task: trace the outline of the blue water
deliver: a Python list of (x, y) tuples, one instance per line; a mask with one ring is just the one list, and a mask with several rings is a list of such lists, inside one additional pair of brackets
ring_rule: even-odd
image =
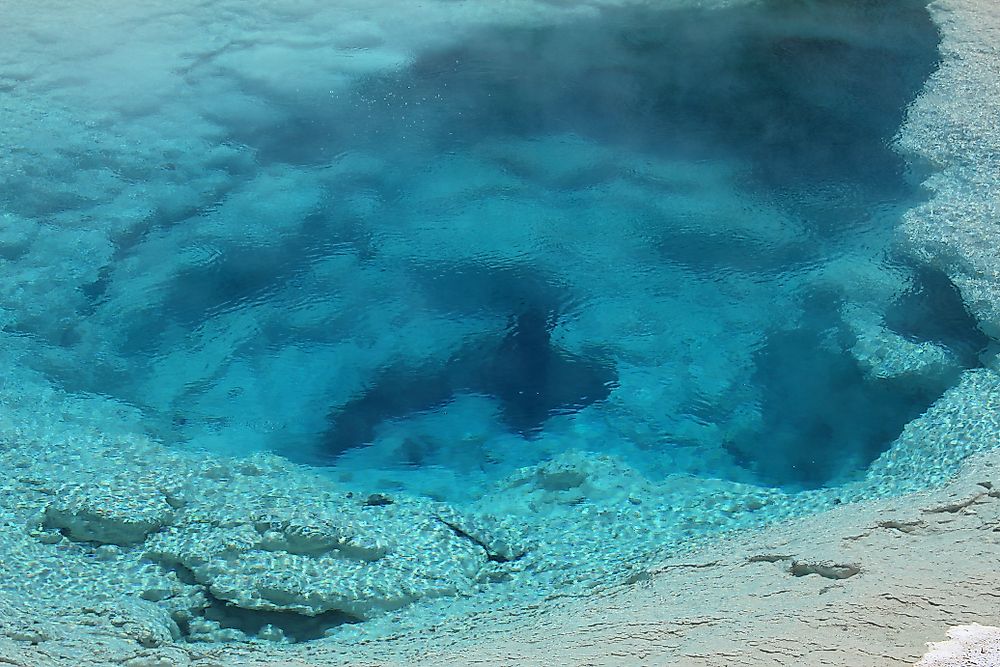
[[(891, 146), (907, 109), (936, 64), (938, 34), (920, 2), (768, 3), (729, 9), (609, 9), (542, 27), (484, 27), (424, 51), (403, 67), (324, 84), (322, 71), (302, 71), (303, 91), (263, 85), (256, 73), (219, 64), (226, 50), (191, 58), (181, 74), (193, 89), (223, 90), (223, 98), (195, 109), (227, 154), (199, 161), (178, 151), (142, 168), (189, 179), (224, 177), (211, 198), (152, 194), (149, 214), (116, 236), (114, 249), (95, 277), (79, 285), (73, 319), (56, 331), (25, 321), (16, 326), (44, 349), (32, 362), (68, 390), (110, 396), (142, 409), (149, 433), (165, 442), (238, 454), (267, 450), (331, 471), (406, 471), (398, 486), (458, 502), (474, 491), (414, 484), (421, 471), (453, 470), (473, 488), (573, 447), (615, 454), (653, 478), (679, 472), (797, 489), (836, 484), (857, 475), (976, 358), (985, 341), (946, 278), (921, 265), (896, 244), (894, 229), (903, 211), (920, 200), (919, 175)], [(931, 342), (951, 354), (947, 367), (920, 377), (882, 377), (868, 371), (855, 349), (870, 321), (910, 342)], [(4, 208), (28, 217), (75, 206), (11, 188), (1, 195)]]
[[(911, 422), (979, 361), (987, 341), (946, 275), (920, 261), (897, 232), (903, 213), (924, 201), (927, 166), (911, 163), (893, 147), (909, 106), (937, 65), (939, 36), (922, 1), (767, 1), (721, 9), (546, 4), (534, 18), (485, 11), (486, 3), (428, 3), (375, 19), (334, 4), (208, 1), (158, 12), (144, 5), (97, 8), (86, 0), (71, 7), (4, 7), (0, 57), (0, 272), (0, 330), (7, 373), (0, 384), (10, 439), (0, 450), (18, 471), (6, 522), (33, 526), (6, 558), (49, 573), (30, 593), (78, 606), (100, 596), (139, 597), (169, 614), (176, 637), (198, 641), (378, 636), (474, 609), (535, 601), (553, 592), (619, 581), (705, 532), (750, 527), (852, 498), (890, 494), (878, 476), (848, 488)], [(106, 550), (72, 524), (75, 509), (47, 511), (66, 483), (111, 520), (146, 504), (172, 508), (142, 541)], [(372, 551), (359, 559), (341, 547), (354, 535)], [(165, 446), (119, 435), (139, 430)], [(343, 581), (325, 569), (347, 564)]]

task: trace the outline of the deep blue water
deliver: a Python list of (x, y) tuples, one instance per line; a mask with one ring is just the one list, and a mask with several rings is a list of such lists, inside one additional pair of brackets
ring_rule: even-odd
[[(682, 472), (798, 488), (837, 483), (862, 470), (976, 358), (985, 341), (945, 277), (919, 264), (895, 243), (894, 229), (902, 212), (920, 200), (919, 175), (891, 146), (908, 106), (936, 65), (938, 34), (921, 2), (771, 2), (724, 10), (609, 9), (555, 26), (482, 29), (424, 54), (400, 70), (362, 77), (326, 96), (278, 94), (245, 74), (193, 61), (187, 77), (218, 76), (268, 111), (267, 115), (204, 109), (223, 141), (252, 158), (224, 165), (233, 185), (208, 207), (194, 201), (155, 208), (139, 227), (123, 234), (99, 279), (84, 286), (77, 329), (101, 332), (103, 355), (87, 358), (74, 327), (57, 343), (70, 355), (45, 360), (45, 370), (72, 390), (107, 394), (143, 408), (156, 438), (239, 452), (265, 448), (316, 466), (451, 469), (493, 477), (574, 446), (618, 454), (651, 476)], [(857, 344), (871, 320), (908, 342), (932, 342), (951, 353), (951, 362), (930, 374), (883, 377), (868, 371)], [(129, 262), (157, 268), (140, 280)], [(195, 261), (180, 246), (206, 249)]]

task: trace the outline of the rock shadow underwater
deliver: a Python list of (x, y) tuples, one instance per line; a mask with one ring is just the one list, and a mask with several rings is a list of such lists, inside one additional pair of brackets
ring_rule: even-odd
[(383, 422), (439, 409), (460, 394), (483, 395), (497, 402), (502, 423), (513, 432), (529, 438), (539, 433), (548, 417), (578, 410), (608, 397), (617, 379), (612, 364), (595, 357), (581, 357), (558, 349), (551, 340), (551, 332), (558, 316), (554, 313), (531, 309), (512, 316), (510, 325), (501, 336), (487, 336), (464, 346), (439, 366), (424, 369), (390, 368), (379, 373), (374, 383), (360, 396), (330, 413), (331, 428), (321, 437), (321, 454), (332, 457), (357, 446), (373, 442), (376, 427)]
[(905, 363), (899, 368), (873, 367), (873, 361), (858, 353), (858, 333), (843, 319), (835, 294), (814, 294), (808, 324), (794, 329), (777, 328), (769, 333), (764, 344), (756, 353), (752, 382), (763, 388), (760, 408), (761, 422), (753, 432), (742, 433), (725, 444), (740, 465), (753, 472), (760, 482), (794, 489), (818, 487), (856, 477), (897, 438), (904, 426), (927, 410), (957, 380), (962, 370), (981, 366), (979, 355), (990, 343), (964, 305), (957, 290), (942, 272), (919, 266), (912, 287), (903, 293), (884, 317), (887, 345), (919, 345), (934, 352), (931, 364)]

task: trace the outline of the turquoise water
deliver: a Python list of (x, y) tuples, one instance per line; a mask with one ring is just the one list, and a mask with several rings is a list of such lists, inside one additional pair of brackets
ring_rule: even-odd
[[(87, 298), (79, 317), (114, 363), (90, 365), (73, 356), (56, 372), (70, 388), (119, 397), (148, 411), (162, 438), (241, 450), (262, 448), (317, 465), (336, 465), (342, 456), (380, 467), (489, 466), (492, 449), (524, 451), (499, 468), (531, 464), (552, 452), (546, 440), (584, 429), (596, 451), (625, 451), (640, 467), (689, 466), (694, 473), (796, 487), (828, 484), (863, 468), (955, 378), (952, 374), (914, 382), (868, 377), (850, 351), (859, 334), (844, 312), (855, 302), (877, 314), (899, 308), (919, 290), (920, 269), (892, 252), (892, 230), (901, 212), (921, 197), (891, 141), (935, 59), (936, 31), (918, 2), (887, 6), (835, 3), (822, 10), (771, 5), (724, 10), (609, 10), (556, 27), (480, 29), (393, 72), (367, 76), (326, 97), (282, 95), (256, 87), (244, 72), (214, 69), (210, 55), (191, 62), (186, 76), (218, 76), (268, 110), (267, 121), (238, 110), (212, 119), (244, 158), (230, 186), (254, 185), (201, 208), (181, 204), (154, 212), (122, 239), (98, 280), (82, 287)], [(895, 332), (909, 338), (976, 347), (976, 327), (963, 319), (932, 333), (935, 312), (912, 307)], [(269, 170), (293, 164), (304, 180), (266, 185)], [(186, 257), (165, 239), (178, 235), (203, 247), (204, 256)], [(152, 285), (129, 270), (139, 263), (164, 264)], [(854, 283), (853, 269), (886, 293)], [(7, 206), (26, 209), (12, 191)], [(64, 347), (73, 350), (73, 323)]]
[[(48, 229), (60, 228), (43, 297), (4, 296), (5, 331), (27, 346), (19, 361), (71, 394), (105, 397), (136, 410), (138, 428), (169, 446), (238, 456), (270, 451), (367, 492), (405, 492), (462, 506), (491, 491), (499, 479), (572, 450), (614, 455), (654, 481), (678, 474), (799, 491), (852, 480), (971, 366), (987, 343), (946, 277), (913, 258), (894, 233), (902, 213), (922, 200), (921, 171), (892, 148), (908, 106), (936, 65), (938, 34), (921, 2), (764, 2), (719, 10), (631, 7), (569, 13), (550, 23), (480, 22), (458, 34), (438, 35), (399, 63), (324, 68), (324, 57), (287, 62), (285, 51), (239, 60), (267, 40), (269, 25), (206, 26), (212, 42), (178, 52), (171, 91), (154, 104), (102, 96), (88, 73), (102, 62), (82, 60), (80, 81), (27, 74), (6, 89), (21, 102), (59, 100), (81, 114), (68, 132), (124, 137), (114, 150), (80, 140), (6, 174), (0, 208), (28, 232), (0, 248), (6, 263), (34, 267)], [(295, 13), (278, 20), (287, 53), (337, 40)], [(373, 47), (356, 34), (343, 57), (362, 60)], [(131, 195), (108, 198), (104, 176), (129, 183)], [(88, 250), (94, 233), (111, 240), (106, 252)], [(326, 627), (321, 617), (301, 638), (320, 636)]]

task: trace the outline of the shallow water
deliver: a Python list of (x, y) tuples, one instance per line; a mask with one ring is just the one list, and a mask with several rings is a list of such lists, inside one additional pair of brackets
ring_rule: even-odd
[[(655, 481), (677, 473), (796, 490), (836, 485), (855, 478), (969, 366), (987, 342), (946, 277), (912, 258), (894, 236), (901, 213), (921, 200), (920, 175), (892, 146), (907, 109), (936, 64), (938, 34), (921, 2), (770, 2), (720, 9), (616, 8), (570, 13), (553, 22), (482, 26), (430, 40), (410, 57), (385, 64), (387, 43), (360, 33), (329, 36), (322, 15), (248, 16), (224, 27), (225, 6), (207, 3), (203, 37), (166, 36), (143, 47), (172, 53), (169, 92), (149, 96), (157, 77), (125, 66), (131, 53), (77, 45), (83, 55), (65, 77), (27, 71), (9, 87), (13, 106), (59, 104), (49, 137), (19, 138), (0, 204), (11, 225), (0, 254), (12, 274), (46, 287), (4, 292), (4, 331), (24, 346), (18, 360), (71, 393), (100, 395), (139, 409), (139, 427), (167, 444), (238, 455), (270, 450), (371, 491), (395, 490), (461, 504), (490, 492), (497, 479), (575, 449), (616, 456)], [(102, 89), (101, 68), (120, 71), (111, 93)]]

